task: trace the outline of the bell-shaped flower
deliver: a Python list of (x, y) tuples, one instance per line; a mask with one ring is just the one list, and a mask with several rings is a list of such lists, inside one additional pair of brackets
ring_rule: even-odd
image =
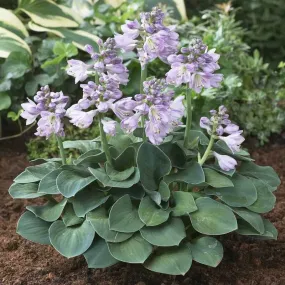
[(73, 77), (75, 77), (75, 81), (76, 85), (80, 80), (81, 82), (87, 79), (88, 75), (88, 70), (90, 67), (90, 66), (79, 60), (75, 60), (71, 59), (73, 60), (68, 60), (68, 65), (67, 74)]
[(224, 137), (225, 136), (219, 136), (219, 139), (225, 142), (229, 148), (230, 148), (233, 153), (237, 152), (241, 149), (240, 148), (241, 143), (246, 139), (241, 135), (242, 131), (238, 131), (236, 132)]
[(112, 120), (103, 120), (105, 119), (101, 120), (101, 121), (103, 125), (103, 129), (105, 133), (111, 136), (115, 136), (116, 132), (116, 121)]
[(227, 155), (222, 155), (215, 152), (213, 152), (213, 154), (217, 160), (219, 165), (221, 169), (225, 171), (229, 171), (235, 169), (237, 164), (237, 161), (233, 158)]

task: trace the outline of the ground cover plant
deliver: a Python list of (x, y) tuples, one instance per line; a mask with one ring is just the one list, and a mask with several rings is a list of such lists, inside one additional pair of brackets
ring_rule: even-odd
[[(24, 111), (21, 115), (30, 125), (37, 121), (37, 136), (48, 137), (56, 134), (61, 157), (37, 160), (15, 179), (9, 190), (10, 195), (16, 199), (28, 199), (43, 197), (48, 202), (43, 205), (28, 206), (18, 223), (17, 232), (25, 238), (38, 243), (51, 245), (67, 259), (83, 254), (90, 268), (104, 268), (120, 262), (141, 264), (151, 271), (174, 275), (183, 275), (191, 268), (192, 260), (216, 268), (223, 256), (223, 248), (217, 237), (232, 232), (261, 239), (277, 239), (277, 232), (272, 223), (260, 215), (273, 209), (275, 202), (274, 193), (281, 181), (271, 167), (256, 165), (247, 152), (241, 148), (244, 138), (238, 125), (230, 120), (226, 107), (222, 105), (200, 119), (200, 129), (192, 130), (192, 93), (199, 93), (206, 89), (217, 88), (223, 79), (222, 75), (217, 73), (219, 56), (214, 49), (209, 49), (200, 39), (194, 38), (188, 46), (180, 46), (179, 37), (172, 26), (166, 26), (163, 21), (165, 14), (158, 8), (153, 8), (151, 12), (141, 13), (140, 20), (128, 21), (122, 27), (123, 33), (104, 41), (98, 41), (99, 50), (89, 45), (84, 48), (93, 60), (86, 63), (75, 59), (69, 60), (67, 72), (82, 87), (83, 97), (75, 104), (67, 108), (69, 99), (61, 92), (52, 92), (48, 86), (42, 87), (32, 101), (22, 104)], [(134, 51), (141, 65), (140, 93), (133, 96), (122, 98), (121, 85), (127, 85), (129, 73), (120, 56), (121, 52)], [(80, 140), (64, 141), (64, 117), (69, 118), (71, 123), (80, 128), (89, 128), (97, 118), (101, 135), (93, 140)], [(148, 64), (157, 58), (170, 66), (165, 78), (147, 77)], [(65, 149), (78, 149), (82, 155), (67, 164)], [(112, 119), (106, 115), (113, 112)]]

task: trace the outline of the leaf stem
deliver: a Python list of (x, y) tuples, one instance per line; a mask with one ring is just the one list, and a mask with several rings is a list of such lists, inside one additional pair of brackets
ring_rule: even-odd
[(66, 162), (66, 157), (65, 152), (63, 147), (63, 143), (61, 137), (57, 136), (56, 136), (58, 144), (58, 147), (60, 151), (60, 155), (62, 160), (62, 164), (64, 165), (68, 164)]
[(186, 126), (184, 138), (184, 147), (188, 149), (190, 137), (190, 133), (192, 124), (192, 102), (191, 93), (188, 85), (187, 84), (186, 91), (186, 99), (187, 107), (186, 105), (187, 111)]
[(22, 136), (23, 134), (27, 132), (35, 126), (36, 122), (34, 123), (22, 131), (22, 132), (15, 135), (5, 137), (1, 138), (0, 136), (0, 141), (2, 141), (15, 138)]
[(107, 139), (106, 134), (104, 131), (103, 127), (103, 123), (101, 122), (102, 118), (102, 114), (99, 113), (99, 122), (100, 136), (103, 149), (103, 150), (105, 153), (107, 160), (108, 163), (112, 166), (113, 164), (112, 159), (109, 148)]

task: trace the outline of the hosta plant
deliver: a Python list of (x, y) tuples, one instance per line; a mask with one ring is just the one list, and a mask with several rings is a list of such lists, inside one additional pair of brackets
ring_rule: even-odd
[[(190, 268), (193, 260), (216, 268), (223, 256), (223, 248), (218, 236), (232, 232), (260, 239), (277, 239), (277, 231), (270, 221), (260, 215), (273, 209), (275, 202), (274, 192), (281, 181), (271, 167), (258, 166), (240, 146), (244, 139), (238, 126), (231, 121), (224, 106), (210, 112), (209, 116), (201, 118), (200, 129), (191, 130), (191, 92), (200, 92), (205, 88), (218, 87), (223, 75), (217, 73), (219, 55), (209, 49), (198, 39), (193, 40), (190, 45), (179, 50), (179, 38), (173, 27), (164, 26), (164, 14), (155, 7), (151, 12), (142, 13), (140, 21), (127, 21), (122, 28), (123, 34), (98, 43), (99, 51), (87, 45), (86, 50), (93, 60), (87, 63), (76, 60), (69, 60), (67, 73), (75, 78), (76, 83), (86, 81), (81, 85), (83, 96), (78, 103), (67, 108), (69, 99), (61, 92), (51, 92), (48, 86), (42, 87), (33, 100), (22, 105), (24, 111), (21, 115), (30, 125), (38, 119), (37, 136), (57, 136), (61, 157), (37, 160), (15, 179), (9, 191), (14, 199), (31, 199), (40, 197), (47, 203), (27, 207), (27, 211), (20, 217), (16, 231), (28, 240), (53, 246), (59, 253), (68, 258), (83, 255), (90, 268), (104, 268), (120, 262), (141, 264), (151, 271), (174, 275), (185, 274)], [(127, 51), (136, 51), (141, 65), (140, 94), (122, 99), (121, 84), (128, 84), (128, 71), (119, 55)], [(89, 128), (96, 116), (100, 129), (100, 137), (90, 140), (64, 141), (64, 117), (68, 117), (71, 123), (80, 128)], [(147, 64), (157, 58), (171, 65), (165, 78), (147, 78)], [(67, 165), (65, 156), (65, 149), (78, 149), (82, 154)]]

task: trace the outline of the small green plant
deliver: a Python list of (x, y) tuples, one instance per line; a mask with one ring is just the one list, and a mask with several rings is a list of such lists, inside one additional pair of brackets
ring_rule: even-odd
[[(67, 72), (82, 84), (83, 98), (66, 110), (69, 98), (61, 92), (52, 92), (48, 86), (42, 87), (33, 100), (24, 105), (24, 111), (21, 115), (29, 125), (38, 120), (36, 136), (48, 138), (53, 135), (57, 138), (60, 157), (38, 161), (15, 178), (9, 192), (14, 199), (29, 199), (41, 197), (47, 200), (45, 205), (29, 205), (18, 221), (17, 231), (22, 237), (35, 242), (53, 246), (59, 253), (68, 258), (84, 255), (89, 268), (105, 268), (120, 262), (139, 264), (152, 271), (172, 275), (184, 275), (191, 267), (193, 261), (214, 267), (220, 263), (223, 257), (223, 247), (217, 236), (232, 232), (260, 239), (277, 239), (277, 230), (271, 222), (260, 215), (274, 209), (275, 199), (274, 192), (280, 184), (279, 178), (271, 167), (256, 165), (246, 151), (241, 148), (244, 138), (238, 125), (231, 122), (226, 108), (222, 105), (216, 110), (211, 110), (209, 116), (200, 118), (200, 129), (192, 129), (192, 94), (199, 94), (203, 91), (218, 87), (224, 76), (217, 73), (219, 56), (213, 49), (209, 50), (201, 40), (195, 39), (187, 46), (179, 47), (179, 35), (170, 27), (163, 24), (165, 15), (158, 7), (140, 15), (141, 21), (128, 21), (123, 27), (123, 33), (99, 42), (99, 53), (89, 44), (85, 49), (91, 56), (92, 64), (77, 60), (70, 60)], [(120, 85), (129, 83), (128, 71), (121, 58), (121, 51), (134, 51), (141, 65), (140, 93), (123, 99)], [(65, 133), (64, 117), (68, 117), (74, 126), (85, 129), (92, 127), (94, 118), (98, 119), (100, 136), (93, 140), (79, 140), (63, 141)], [(148, 63), (158, 59), (170, 65), (165, 78), (147, 77)], [(80, 150), (80, 157), (67, 159), (66, 150)], [(120, 123), (105, 116), (111, 110)]]

